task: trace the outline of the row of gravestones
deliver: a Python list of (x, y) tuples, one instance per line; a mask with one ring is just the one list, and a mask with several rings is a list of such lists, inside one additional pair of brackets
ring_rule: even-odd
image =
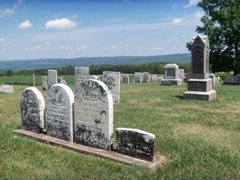
[[(47, 135), (61, 139), (98, 148), (110, 150), (113, 148), (113, 101), (112, 96), (107, 86), (102, 81), (85, 79), (82, 77), (76, 77), (76, 88), (75, 95), (67, 85), (63, 84), (56, 84), (51, 87), (48, 92), (47, 104), (45, 109), (45, 101), (40, 91), (35, 87), (26, 88), (22, 94), (21, 99), (21, 108), (22, 128), (26, 130), (38, 133), (43, 133), (43, 129), (46, 129)], [(117, 128), (117, 147), (116, 151), (128, 155), (151, 161), (153, 160), (154, 153), (155, 135), (137, 129)]]
[(135, 72), (134, 75), (134, 82), (137, 83), (145, 83), (152, 82), (156, 82), (158, 81), (158, 77), (157, 74), (151, 74), (147, 72)]

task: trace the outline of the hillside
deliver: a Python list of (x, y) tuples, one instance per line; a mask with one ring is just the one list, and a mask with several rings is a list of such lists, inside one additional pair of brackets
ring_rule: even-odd
[(61, 67), (70, 65), (79, 66), (99, 65), (104, 64), (146, 64), (156, 62), (190, 62), (191, 56), (188, 52), (184, 54), (172, 54), (168, 55), (148, 56), (128, 56), (106, 57), (82, 57), (70, 59), (46, 59), (24, 60), (4, 61), (0, 61), (0, 70), (12, 69), (13, 70), (34, 69), (38, 69), (56, 67)]

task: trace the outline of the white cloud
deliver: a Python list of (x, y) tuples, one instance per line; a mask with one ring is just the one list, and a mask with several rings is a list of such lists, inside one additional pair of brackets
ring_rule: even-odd
[(203, 17), (205, 14), (203, 11), (196, 11), (193, 15), (194, 17), (198, 19)]
[(4, 10), (0, 10), (0, 18), (3, 18), (7, 16), (11, 16), (11, 15), (15, 14), (15, 9), (2, 9)]
[(181, 18), (176, 18), (171, 22), (174, 24), (181, 24), (183, 21), (183, 19)]
[(18, 0), (17, 3), (14, 4), (12, 8), (6, 8), (1, 10), (0, 8), (0, 18), (2, 18), (13, 15), (15, 14), (15, 10), (22, 4), (22, 1), (20, 0)]
[(45, 23), (45, 28), (48, 29), (69, 29), (73, 28), (77, 26), (77, 22), (71, 20), (66, 18), (60, 18), (62, 19), (49, 20), (49, 21)]
[(0, 38), (0, 43), (3, 42), (7, 41), (3, 38)]
[(202, 0), (189, 0), (187, 5), (185, 6), (188, 7), (196, 6), (196, 5)]
[(19, 26), (18, 27), (18, 28), (23, 29), (27, 29), (32, 27), (32, 23), (28, 20), (24, 20), (26, 21), (21, 22)]

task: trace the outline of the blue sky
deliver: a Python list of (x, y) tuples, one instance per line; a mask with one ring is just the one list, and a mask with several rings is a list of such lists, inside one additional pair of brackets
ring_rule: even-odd
[(136, 56), (159, 55), (177, 53), (186, 53), (187, 50), (185, 46), (186, 42), (191, 40), (196, 34), (195, 30), (197, 25), (201, 25), (200, 19), (203, 15), (202, 10), (196, 5), (199, 0), (64, 0), (0, 0), (0, 60), (15, 60), (28, 59), (51, 58), (69, 58), (89, 56), (89, 57), (104, 56)]

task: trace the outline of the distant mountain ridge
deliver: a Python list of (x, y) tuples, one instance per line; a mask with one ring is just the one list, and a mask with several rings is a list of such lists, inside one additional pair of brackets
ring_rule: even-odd
[(184, 54), (171, 54), (167, 55), (147, 56), (127, 56), (105, 57), (83, 57), (67, 59), (46, 59), (24, 60), (2, 61), (0, 61), (0, 70), (5, 70), (9, 69), (14, 70), (21, 70), (26, 69), (24, 70), (35, 69), (41, 69), (57, 67), (62, 67), (70, 65), (77, 66), (88, 66), (92, 65), (113, 64), (145, 64), (158, 62), (177, 63), (179, 62), (184, 63), (190, 62), (191, 58), (191, 54), (187, 53), (182, 53)]

